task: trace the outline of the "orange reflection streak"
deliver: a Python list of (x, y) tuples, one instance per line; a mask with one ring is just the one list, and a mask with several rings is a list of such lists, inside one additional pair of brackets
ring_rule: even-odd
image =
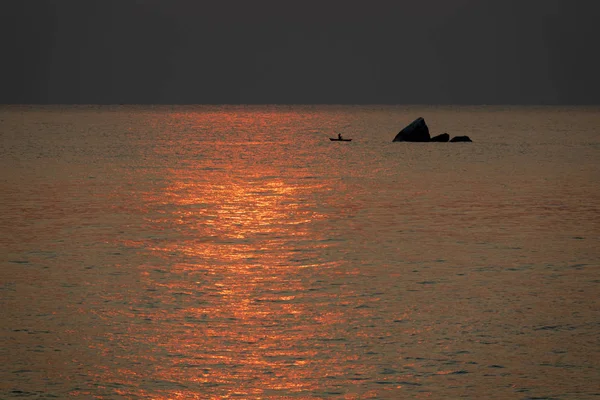
[[(158, 142), (156, 152), (171, 161), (177, 153), (177, 163), (161, 169), (155, 185), (143, 192), (138, 211), (144, 222), (122, 245), (140, 249), (138, 288), (130, 291), (124, 286), (121, 297), (105, 299), (129, 306), (128, 312), (98, 316), (107, 320), (126, 318), (133, 321), (130, 330), (106, 336), (108, 352), (102, 354), (102, 344), (93, 349), (109, 358), (115, 344), (122, 347), (126, 365), (140, 366), (131, 370), (122, 369), (118, 377), (105, 371), (102, 379), (123, 386), (123, 396), (141, 394), (135, 389), (127, 390), (128, 382), (145, 379), (151, 398), (322, 398), (327, 392), (336, 393), (340, 385), (352, 388), (372, 375), (375, 367), (371, 360), (377, 355), (368, 351), (372, 339), (390, 336), (366, 323), (375, 311), (376, 295), (362, 300), (346, 282), (361, 279), (357, 267), (347, 268), (340, 231), (347, 225), (337, 223), (354, 211), (351, 203), (342, 209), (328, 202), (341, 200), (338, 193), (348, 193), (344, 183), (313, 178), (314, 172), (288, 157), (287, 145), (258, 133), (266, 124), (275, 123), (284, 130), (299, 123), (291, 113), (208, 113), (200, 116), (179, 115), (186, 125), (202, 132), (212, 119), (231, 118), (226, 125), (233, 128), (250, 127), (249, 135), (233, 135), (238, 142), (233, 143), (211, 134), (199, 135), (198, 143), (180, 140), (176, 134), (165, 132), (166, 140)], [(345, 394), (344, 398), (361, 398), (367, 388)]]
[[(160, 267), (148, 266), (141, 276), (152, 291), (148, 298), (139, 303), (161, 303), (158, 307), (141, 312), (150, 321), (148, 342), (156, 347), (148, 360), (172, 360), (157, 366), (152, 375), (155, 379), (166, 382), (184, 382), (197, 390), (168, 389), (167, 399), (183, 393), (213, 392), (223, 399), (226, 391), (218, 388), (235, 388), (235, 394), (248, 397), (304, 392), (317, 387), (314, 378), (318, 363), (319, 348), (328, 349), (328, 342), (318, 340), (329, 335), (318, 328), (339, 323), (340, 314), (320, 315), (319, 302), (335, 299), (336, 293), (311, 294), (312, 302), (305, 301), (311, 290), (311, 275), (301, 271), (332, 267), (335, 263), (320, 256), (319, 250), (331, 246), (329, 238), (318, 229), (318, 223), (327, 216), (319, 212), (313, 196), (323, 188), (303, 178), (301, 172), (280, 177), (277, 168), (268, 166), (263, 159), (271, 149), (259, 144), (245, 142), (244, 146), (254, 146), (251, 156), (241, 154), (242, 150), (226, 144), (215, 144), (218, 162), (207, 165), (207, 161), (200, 160), (180, 169), (173, 169), (170, 181), (160, 193), (149, 194), (145, 199), (148, 225), (157, 235), (139, 244), (163, 260)], [(244, 169), (244, 174), (231, 174), (231, 169)]]
[[(240, 260), (253, 261), (270, 252), (278, 252), (283, 248), (299, 242), (311, 234), (306, 228), (315, 220), (323, 217), (307, 209), (294, 196), (303, 188), (288, 186), (280, 179), (266, 182), (248, 181), (245, 185), (240, 182), (212, 185), (205, 182), (195, 185), (175, 183), (167, 189), (163, 205), (166, 210), (163, 217), (152, 222), (172, 225), (191, 234), (182, 241), (172, 242), (165, 246), (153, 246), (152, 250), (164, 254), (175, 251), (188, 256), (197, 256), (220, 263)], [(261, 265), (281, 265), (274, 258)], [(257, 190), (254, 185), (262, 185)]]
[[(166, 206), (172, 210), (161, 222), (170, 221), (188, 233), (182, 240), (171, 241), (152, 248), (155, 253), (165, 255), (177, 253), (197, 262), (180, 266), (184, 272), (199, 267), (208, 273), (210, 285), (202, 284), (205, 301), (198, 305), (183, 307), (180, 312), (182, 319), (189, 321), (180, 334), (170, 336), (162, 345), (171, 354), (188, 354), (187, 368), (202, 368), (204, 372), (187, 378), (199, 385), (234, 385), (240, 395), (260, 395), (265, 389), (277, 391), (302, 391), (309, 383), (299, 383), (310, 378), (311, 368), (306, 365), (314, 358), (315, 350), (309, 347), (299, 352), (295, 345), (298, 341), (309, 337), (314, 333), (302, 327), (316, 319), (297, 299), (305, 295), (307, 289), (301, 279), (294, 275), (299, 269), (317, 266), (319, 260), (312, 259), (316, 232), (312, 231), (311, 224), (322, 217), (303, 204), (302, 193), (313, 188), (285, 182), (277, 177), (264, 180), (230, 181), (218, 180), (218, 184), (187, 184), (175, 181), (165, 192)], [(194, 293), (195, 284), (178, 281), (162, 284), (168, 292)], [(157, 372), (163, 379), (177, 380), (171, 367)], [(287, 376), (284, 380), (278, 371), (286, 368), (297, 369), (296, 376)]]

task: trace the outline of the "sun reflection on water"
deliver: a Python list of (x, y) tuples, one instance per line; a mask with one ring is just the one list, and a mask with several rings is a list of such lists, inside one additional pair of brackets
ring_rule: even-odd
[(315, 371), (322, 369), (323, 352), (329, 353), (329, 345), (330, 327), (343, 321), (343, 313), (322, 311), (323, 303), (337, 302), (337, 293), (326, 290), (319, 294), (318, 271), (339, 266), (339, 259), (323, 257), (322, 250), (334, 245), (327, 233), (319, 229), (319, 222), (328, 217), (315, 202), (315, 193), (324, 189), (301, 176), (278, 177), (264, 167), (251, 169), (244, 179), (234, 178), (225, 171), (205, 171), (200, 163), (195, 169), (204, 173), (190, 176), (188, 168), (180, 173), (175, 169), (170, 181), (160, 193), (149, 193), (145, 199), (148, 227), (155, 231), (160, 240), (147, 240), (144, 246), (161, 261), (154, 265), (144, 265), (141, 278), (151, 291), (152, 301), (160, 304), (160, 308), (145, 310), (143, 317), (151, 321), (145, 329), (150, 341), (156, 348), (153, 353), (169, 355), (172, 363), (155, 369), (153, 378), (167, 382), (184, 382), (197, 388), (191, 391), (169, 390), (165, 398), (205, 390), (223, 396), (225, 392), (218, 388), (235, 387), (237, 396), (264, 396), (268, 394), (305, 392), (319, 387), (314, 380)]

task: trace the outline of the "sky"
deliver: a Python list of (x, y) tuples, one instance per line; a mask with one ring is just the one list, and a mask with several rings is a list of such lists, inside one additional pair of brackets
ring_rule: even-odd
[(0, 104), (122, 104), (557, 104), (600, 105), (600, 52), (596, 48), (600, 39), (600, 1), (592, 0), (395, 0), (336, 1), (196, 0), (0, 0), (2, 11), (0, 18)]

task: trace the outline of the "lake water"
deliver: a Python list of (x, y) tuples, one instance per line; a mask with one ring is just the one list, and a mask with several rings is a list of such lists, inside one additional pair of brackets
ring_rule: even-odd
[[(0, 111), (0, 266), (2, 312), (0, 398), (203, 399), (399, 399), (403, 398), (596, 399), (600, 397), (600, 108), (564, 107), (268, 106), (1, 106)], [(391, 143), (397, 131), (421, 115), (433, 134), (469, 135), (474, 143)], [(354, 140), (345, 143), (328, 141), (339, 133)]]

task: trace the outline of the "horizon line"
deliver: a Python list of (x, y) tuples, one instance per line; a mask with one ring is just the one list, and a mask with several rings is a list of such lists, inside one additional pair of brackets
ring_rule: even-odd
[(383, 106), (428, 107), (516, 107), (600, 107), (600, 103), (554, 103), (550, 104), (544, 103), (446, 103), (95, 103), (91, 102), (89, 103), (0, 103), (0, 107), (9, 107), (13, 106), (17, 107), (28, 106)]

